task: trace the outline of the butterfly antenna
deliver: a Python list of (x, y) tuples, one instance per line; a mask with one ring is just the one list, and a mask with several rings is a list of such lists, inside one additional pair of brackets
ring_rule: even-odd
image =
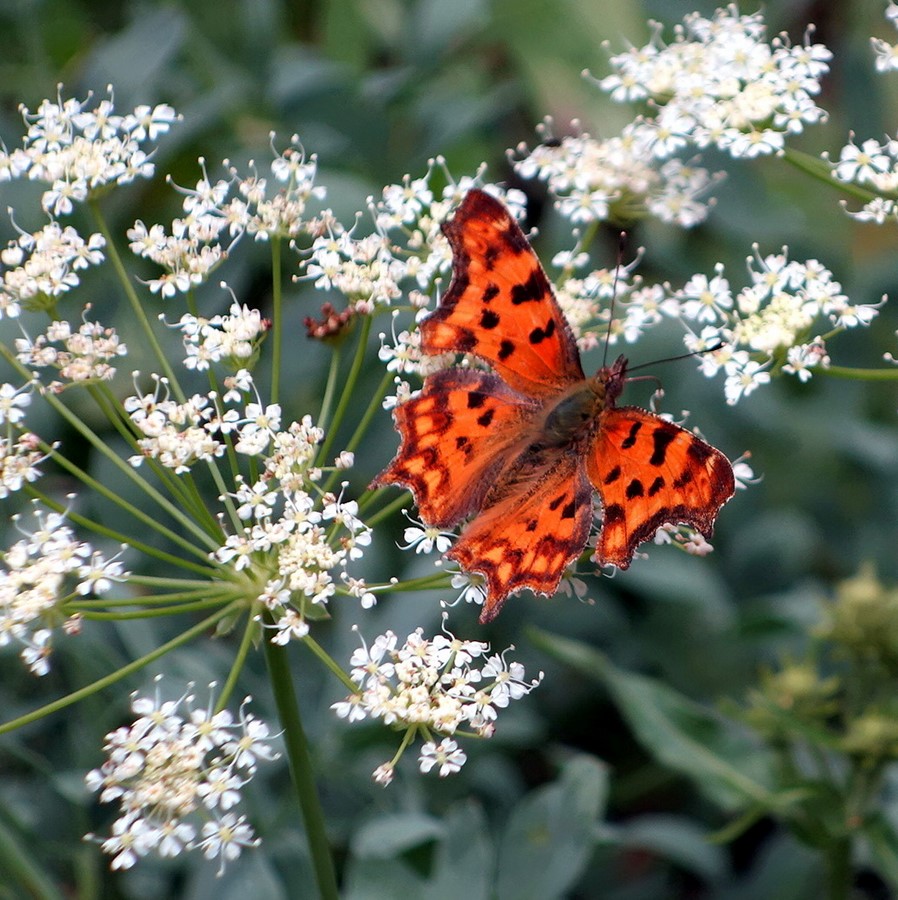
[(665, 358), (636, 366), (628, 367), (628, 374), (641, 369), (660, 364), (691, 358), (722, 349), (727, 344), (721, 341), (713, 346)]
[(625, 231), (621, 231), (619, 235), (617, 258), (612, 287), (612, 295), (609, 310), (609, 318), (604, 349), (602, 365), (603, 368), (607, 366), (608, 348), (609, 348), (614, 318), (614, 314), (618, 283), (620, 272), (623, 266), (623, 255), (628, 235)]

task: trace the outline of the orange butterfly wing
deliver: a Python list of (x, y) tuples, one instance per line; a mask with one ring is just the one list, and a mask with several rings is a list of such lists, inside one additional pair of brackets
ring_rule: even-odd
[(527, 463), (527, 453), (495, 488), (496, 497), (487, 496), (487, 506), (466, 527), (447, 555), (458, 562), (465, 571), (481, 573), (486, 580), (487, 590), (481, 622), (494, 619), (509, 595), (525, 588), (547, 596), (554, 594), (567, 566), (580, 555), (588, 538), (593, 519), (592, 491), (581, 460), (576, 454), (564, 452), (545, 462)]
[(453, 250), (453, 278), (437, 309), (421, 323), (422, 349), (430, 355), (445, 352), (472, 353), (488, 363), (510, 387), (531, 397), (550, 396), (584, 377), (575, 340), (554, 296), (552, 287), (527, 239), (501, 202), (481, 190), (469, 190), (452, 219), (442, 226)]
[(428, 375), (421, 393), (396, 408), (394, 412), (395, 424), (403, 439), (393, 463), (376, 479), (375, 484), (403, 484), (413, 491), (422, 521), (432, 526), (449, 528), (480, 509), (488, 492), (526, 431), (534, 411), (534, 402), (512, 390), (496, 376), (487, 372), (455, 368)]
[(603, 520), (595, 557), (601, 565), (611, 564), (623, 569), (628, 568), (637, 545), (652, 538), (661, 524), (687, 524), (710, 538), (718, 511), (734, 494), (735, 486), (732, 466), (724, 455), (689, 431), (645, 410), (634, 407), (608, 408), (600, 414), (598, 430), (586, 461), (589, 478), (602, 498)]

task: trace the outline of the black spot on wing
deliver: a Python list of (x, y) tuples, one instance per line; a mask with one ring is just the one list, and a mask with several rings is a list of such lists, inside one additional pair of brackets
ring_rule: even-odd
[(677, 435), (678, 429), (673, 425), (665, 423), (656, 427), (652, 433), (653, 448), (653, 453), (649, 461), (652, 466), (660, 466), (664, 464), (665, 459), (668, 446), (671, 444)]
[(654, 480), (650, 486), (648, 492), (648, 496), (651, 497), (655, 496), (664, 486), (665, 482), (663, 477), (659, 476), (654, 479)]
[(478, 425), (485, 428), (489, 426), (493, 419), (495, 410), (491, 408), (487, 410), (477, 418)]
[(515, 345), (513, 341), (507, 339), (503, 339), (500, 345), (497, 356), (500, 361), (504, 361), (510, 357), (515, 351)]
[(489, 271), (492, 271), (495, 267), (496, 262), (500, 255), (500, 248), (494, 245), (490, 245), (485, 250), (483, 256), (485, 268)]
[(526, 281), (515, 285), (511, 290), (511, 300), (514, 305), (520, 305), (524, 303), (542, 301), (549, 291), (549, 286), (544, 274), (539, 268), (534, 268)]
[(567, 496), (564, 492), (548, 503), (548, 508), (553, 512), (557, 510), (566, 499)]
[(484, 405), (486, 398), (486, 394), (480, 391), (470, 391), (467, 395), (467, 409), (474, 409), (479, 408)]
[(621, 444), (621, 449), (629, 449), (633, 447), (636, 441), (639, 432), (642, 426), (641, 422), (637, 421), (632, 424), (628, 435)]
[(571, 519), (575, 517), (576, 511), (576, 503), (573, 499), (567, 504), (565, 505), (562, 511), (561, 515), (562, 519)]
[(530, 343), (535, 345), (540, 343), (544, 340), (552, 337), (555, 332), (555, 321), (551, 318), (544, 328), (537, 327), (532, 330), (529, 336)]
[(625, 493), (628, 499), (635, 499), (633, 498), (644, 496), (644, 488), (642, 482), (638, 479), (633, 478), (627, 486)]
[(485, 288), (482, 295), (482, 302), (485, 304), (489, 304), (500, 292), (499, 286), (491, 282)]
[(619, 465), (617, 465), (607, 474), (603, 480), (603, 485), (609, 485), (613, 483), (620, 478), (621, 474), (621, 469)]
[(483, 328), (489, 330), (493, 329), (499, 325), (500, 321), (500, 316), (494, 311), (490, 309), (483, 309), (481, 314), (480, 323)]

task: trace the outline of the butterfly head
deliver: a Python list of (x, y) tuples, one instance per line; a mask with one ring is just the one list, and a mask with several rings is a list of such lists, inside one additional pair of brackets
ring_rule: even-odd
[(613, 407), (625, 384), (628, 361), (622, 354), (614, 362), (611, 366), (602, 366), (589, 381), (595, 391), (601, 395), (603, 407)]

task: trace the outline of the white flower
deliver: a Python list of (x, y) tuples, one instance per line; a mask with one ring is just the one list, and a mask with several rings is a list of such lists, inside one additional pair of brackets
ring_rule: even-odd
[(443, 554), (451, 547), (453, 534), (442, 532), (436, 528), (419, 523), (405, 528), (404, 533), (405, 545), (400, 545), (404, 550), (414, 547), (416, 554), (429, 553), (436, 549), (438, 553)]
[(439, 774), (441, 778), (458, 772), (467, 759), (466, 755), (462, 749), (458, 747), (455, 741), (449, 738), (444, 738), (439, 745), (433, 742), (427, 742), (422, 746), (419, 761), (420, 771), (425, 774), (435, 767), (439, 765)]
[(220, 858), (219, 875), (224, 873), (227, 862), (239, 857), (243, 848), (257, 847), (260, 841), (255, 835), (243, 816), (238, 817), (232, 813), (227, 813), (221, 819), (204, 824), (202, 830), (202, 839), (197, 845), (207, 859)]

